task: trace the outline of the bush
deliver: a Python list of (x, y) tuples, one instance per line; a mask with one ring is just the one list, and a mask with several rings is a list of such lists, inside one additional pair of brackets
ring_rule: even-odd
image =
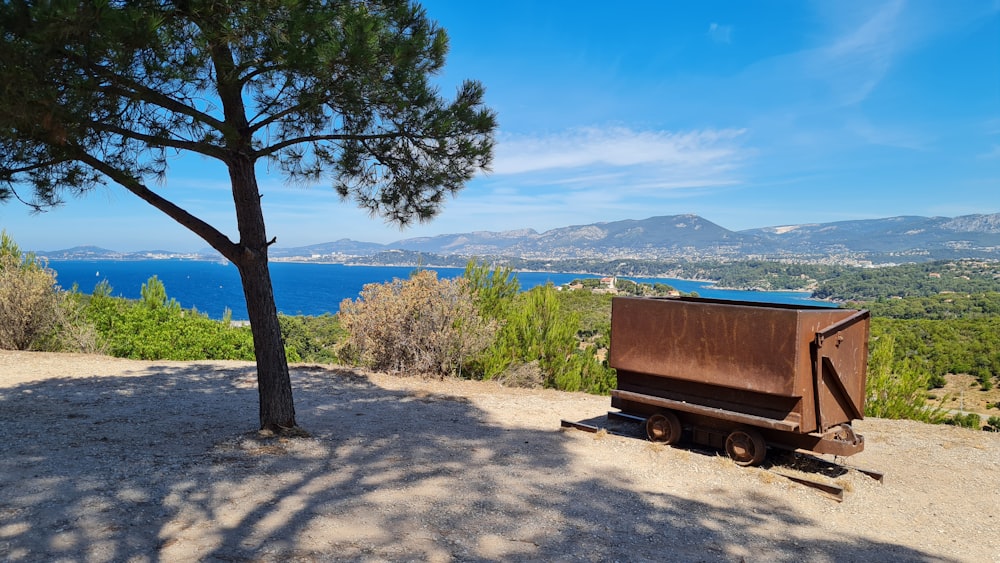
[(941, 422), (944, 416), (940, 408), (930, 408), (927, 404), (929, 374), (908, 360), (893, 362), (895, 342), (892, 336), (885, 335), (873, 340), (868, 367), (865, 416), (895, 419), (909, 419), (927, 422)]
[(993, 373), (987, 368), (980, 367), (975, 375), (982, 391), (990, 391), (993, 387)]
[(29, 350), (56, 350), (61, 349), (60, 328), (64, 322), (62, 306), (62, 296), (56, 285), (54, 272), (46, 267), (45, 263), (31, 254), (25, 254), (5, 231), (0, 231), (0, 349)]
[(981, 429), (982, 425), (981, 415), (974, 413), (958, 413), (949, 418), (945, 422), (948, 424), (971, 429)]
[(438, 280), (435, 272), (423, 270), (415, 273), (407, 280), (396, 279), (389, 283), (365, 285), (358, 300), (345, 299), (341, 304), (339, 316), (341, 325), (350, 335), (342, 355), (345, 360), (362, 364), (373, 369), (395, 373), (408, 372), (439, 375), (461, 375), (463, 364), (489, 346), (496, 334), (496, 323), (480, 316), (474, 304), (468, 283), (464, 278)]
[(140, 303), (145, 307), (152, 310), (161, 309), (165, 309), (176, 312), (181, 310), (181, 305), (174, 299), (168, 298), (164, 284), (160, 281), (156, 275), (152, 275), (140, 288)]
[(143, 297), (139, 302), (111, 296), (111, 288), (105, 281), (98, 285), (85, 308), (85, 315), (97, 330), (99, 343), (109, 355), (134, 359), (155, 360), (185, 360), (222, 359), (251, 361), (255, 359), (252, 337), (249, 327), (231, 327), (228, 323), (212, 320), (203, 314), (183, 309), (173, 300), (168, 299), (162, 283), (153, 275), (142, 288)]
[(988, 420), (988, 426), (984, 430), (996, 432), (1000, 432), (1000, 416), (990, 416)]
[(299, 362), (338, 363), (338, 352), (342, 342), (346, 340), (348, 335), (341, 325), (337, 316), (327, 314), (315, 317), (279, 315), (279, 322), (285, 346), (288, 362)]
[(62, 293), (62, 322), (59, 331), (59, 337), (61, 344), (60, 349), (70, 351), (86, 353), (105, 353), (99, 342), (99, 336), (95, 327), (89, 320), (87, 316), (87, 306), (89, 298), (78, 291), (75, 285), (71, 290)]
[(929, 376), (928, 383), (928, 389), (936, 389), (944, 387), (947, 383), (946, 377), (942, 374), (938, 373), (934, 373)]
[(564, 310), (558, 293), (552, 285), (545, 285), (517, 295), (513, 300), (496, 341), (478, 360), (477, 369), (484, 379), (511, 379), (509, 372), (524, 373), (525, 364), (537, 364), (544, 386), (569, 391), (585, 391), (595, 393), (607, 393), (614, 385), (614, 371), (596, 359), (596, 345), (581, 346), (580, 337), (581, 320), (577, 312)]
[(492, 268), (486, 264), (469, 261), (466, 266), (463, 277), (467, 282), (475, 304), (482, 316), (499, 321), (506, 318), (514, 300), (520, 291), (519, 281), (513, 271), (508, 267), (498, 267)]
[(494, 379), (508, 385), (554, 387), (562, 390), (607, 393), (615, 384), (615, 373), (597, 355), (606, 348), (606, 336), (588, 333), (588, 342), (582, 341), (580, 316), (573, 310), (563, 309), (558, 291), (551, 285), (537, 287), (520, 294), (517, 278), (509, 268), (491, 268), (484, 264), (469, 262), (463, 278), (439, 282), (433, 272), (418, 272), (410, 280), (366, 285), (358, 301), (346, 300), (341, 304), (339, 316), (341, 326), (350, 334), (339, 355), (343, 361), (391, 372), (413, 371), (417, 373), (452, 374), (477, 379)]
[(563, 381), (566, 377), (567, 360), (576, 347), (576, 333), (579, 322), (575, 316), (566, 317), (560, 316), (560, 304), (551, 285), (536, 287), (515, 297), (495, 343), (481, 358), (479, 368), (484, 379), (493, 379), (512, 367), (516, 369), (522, 364), (537, 361), (543, 373), (546, 386), (555, 386), (557, 380)]

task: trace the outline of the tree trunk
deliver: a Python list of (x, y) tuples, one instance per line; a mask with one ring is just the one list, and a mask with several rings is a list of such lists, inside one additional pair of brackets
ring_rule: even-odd
[[(225, 116), (226, 155), (224, 159), (229, 172), (240, 240), (229, 259), (239, 268), (253, 337), (257, 365), (260, 424), (261, 430), (281, 432), (296, 428), (294, 408), (289, 372), (279, 325), (268, 263), (268, 243), (253, 158), (253, 133), (247, 121), (242, 89), (244, 85), (237, 70), (233, 53), (222, 34), (217, 42), (209, 42), (216, 75), (216, 84)], [(206, 21), (205, 25), (217, 25), (218, 21)]]
[(253, 337), (257, 367), (260, 429), (279, 432), (296, 427), (296, 423), (290, 378), (273, 292), (265, 248), (262, 253), (238, 265), (240, 272)]
[(289, 371), (279, 324), (268, 263), (268, 246), (253, 162), (247, 158), (235, 158), (229, 165), (240, 239), (239, 250), (231, 259), (239, 269), (253, 337), (257, 367), (260, 423), (261, 430), (282, 432), (296, 427), (294, 407)]

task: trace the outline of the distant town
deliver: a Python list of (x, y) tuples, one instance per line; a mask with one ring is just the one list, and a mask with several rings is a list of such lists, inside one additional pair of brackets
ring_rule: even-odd
[[(762, 228), (733, 232), (693, 214), (565, 227), (540, 233), (527, 229), (499, 232), (476, 232), (407, 239), (388, 244), (369, 243), (347, 239), (295, 248), (271, 247), (271, 261), (317, 262), (366, 265), (403, 265), (462, 266), (471, 258), (546, 271), (546, 263), (564, 270), (567, 263), (619, 260), (636, 261), (711, 261), (726, 262), (754, 260), (838, 265), (871, 266), (959, 259), (1000, 260), (1000, 213), (949, 218), (903, 217)], [(148, 251), (122, 252), (89, 246), (35, 253), (52, 260), (223, 260), (212, 248), (197, 252)]]

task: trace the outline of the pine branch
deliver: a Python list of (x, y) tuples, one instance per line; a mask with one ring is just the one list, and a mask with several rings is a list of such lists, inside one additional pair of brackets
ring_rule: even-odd
[(142, 182), (127, 172), (117, 168), (78, 147), (74, 147), (76, 159), (101, 173), (170, 217), (199, 236), (228, 259), (237, 263), (239, 247), (217, 229), (146, 187)]

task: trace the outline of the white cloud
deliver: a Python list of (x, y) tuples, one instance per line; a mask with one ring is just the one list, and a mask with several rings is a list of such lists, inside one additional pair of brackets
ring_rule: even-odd
[(859, 22), (853, 21), (844, 24), (838, 35), (827, 45), (812, 53), (810, 64), (812, 70), (825, 78), (841, 103), (850, 105), (866, 99), (887, 74), (906, 41), (913, 41), (912, 32), (904, 33), (902, 22), (904, 4), (901, 0), (885, 4)]
[(494, 170), (490, 175), (478, 177), (456, 200), (448, 202), (442, 215), (434, 225), (416, 228), (406, 236), (473, 230), (501, 230), (530, 227), (540, 230), (569, 225), (692, 211), (690, 198), (719, 192), (744, 183), (740, 173), (752, 152), (741, 145), (744, 129), (681, 131), (638, 131), (624, 127), (597, 128), (591, 127), (570, 130), (555, 134), (530, 136), (502, 135), (498, 140)]
[(709, 25), (708, 34), (711, 40), (717, 43), (721, 43), (728, 44), (732, 42), (732, 35), (733, 27), (730, 25), (721, 25), (715, 22), (713, 22)]
[(1000, 135), (1000, 118), (991, 118), (985, 120), (983, 124), (982, 129), (987, 135)]
[(524, 174), (558, 170), (581, 169), (603, 166), (618, 170), (634, 167), (653, 167), (664, 173), (681, 172), (703, 180), (705, 173), (729, 168), (742, 158), (741, 151), (735, 140), (746, 131), (739, 129), (706, 130), (683, 132), (655, 131), (636, 131), (623, 127), (604, 128), (584, 128), (546, 136), (506, 136), (498, 139), (494, 169), (496, 175)]
[(869, 144), (914, 150), (927, 150), (930, 144), (926, 136), (903, 127), (889, 126), (876, 126), (866, 119), (860, 118), (852, 118), (847, 121), (845, 125), (846, 130)]
[(990, 150), (984, 153), (979, 155), (981, 159), (1000, 159), (1000, 145), (993, 145)]

